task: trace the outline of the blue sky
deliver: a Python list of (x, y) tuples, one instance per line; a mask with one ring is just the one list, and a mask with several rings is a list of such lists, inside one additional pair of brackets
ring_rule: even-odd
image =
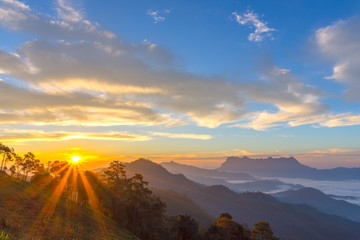
[(215, 167), (229, 155), (272, 156), (295, 156), (302, 162), (317, 167), (360, 166), (360, 149), (358, 145), (360, 130), (360, 73), (358, 69), (360, 62), (360, 1), (129, 1), (72, 1), (68, 0), (46, 1), (30, 1), (0, 0), (0, 141), (22, 151), (35, 151), (42, 158), (61, 158), (75, 151), (88, 156), (89, 161), (98, 162), (114, 159), (130, 160), (140, 156), (158, 161), (173, 160), (202, 166)]

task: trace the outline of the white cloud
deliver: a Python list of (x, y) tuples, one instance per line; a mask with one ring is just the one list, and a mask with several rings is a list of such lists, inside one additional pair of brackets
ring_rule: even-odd
[(323, 127), (332, 127), (347, 126), (360, 125), (360, 115), (348, 114), (339, 114), (335, 115), (329, 116), (328, 115), (327, 120), (320, 122), (319, 125)]
[(271, 37), (273, 31), (276, 31), (276, 29), (268, 27), (267, 24), (269, 23), (260, 20), (258, 15), (252, 11), (248, 10), (247, 12), (241, 15), (236, 12), (231, 13), (235, 18), (236, 22), (237, 22), (241, 25), (250, 25), (250, 27), (254, 27), (255, 31), (248, 36), (248, 40), (250, 41), (259, 42), (263, 41), (265, 37)]
[[(164, 17), (160, 11), (156, 10), (149, 10), (148, 9), (147, 14), (153, 18), (155, 24), (156, 23), (164, 22), (166, 18)], [(170, 10), (166, 10), (164, 11), (162, 12), (166, 14), (170, 13)]]
[(1, 2), (14, 6), (18, 8), (25, 9), (25, 10), (29, 10), (30, 8), (29, 6), (19, 1), (15, 0), (1, 0)]
[(251, 99), (261, 102), (273, 104), (277, 110), (265, 110), (257, 112), (248, 113), (246, 117), (248, 120), (234, 125), (234, 126), (241, 127), (250, 128), (258, 130), (264, 130), (272, 127), (288, 125), (289, 126), (295, 125), (295, 122), (299, 121), (323, 114), (328, 108), (328, 106), (320, 102), (322, 95), (321, 91), (313, 86), (307, 85), (299, 81), (289, 70), (283, 69), (270, 65), (264, 67), (263, 72), (263, 82), (245, 85), (244, 90)]
[(336, 62), (333, 68), (333, 75), (326, 78), (333, 79), (345, 85), (347, 89), (345, 95), (349, 99), (356, 100), (360, 100), (360, 57), (360, 17), (356, 16), (346, 20), (341, 20), (331, 25), (318, 29), (315, 34), (315, 39), (318, 47), (322, 54)]
[(157, 136), (162, 136), (172, 138), (189, 139), (207, 140), (211, 139), (212, 137), (211, 135), (201, 134), (197, 134), (181, 133), (177, 133), (159, 132), (151, 132), (152, 135)]
[(57, 0), (57, 4), (58, 6), (56, 9), (59, 16), (60, 17), (65, 21), (70, 22), (78, 22), (83, 20), (83, 18), (82, 13), (78, 10), (74, 9), (71, 5), (72, 3), (68, 0)]
[(8, 142), (17, 142), (40, 141), (62, 141), (74, 139), (102, 140), (123, 141), (144, 141), (152, 139), (147, 136), (141, 135), (131, 134), (127, 132), (115, 132), (115, 131), (99, 133), (95, 132), (76, 132), (56, 131), (48, 132), (40, 130), (32, 129), (0, 129), (0, 138), (5, 140)]

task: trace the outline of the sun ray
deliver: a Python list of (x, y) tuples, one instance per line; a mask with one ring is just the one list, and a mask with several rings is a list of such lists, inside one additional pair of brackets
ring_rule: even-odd
[(38, 237), (42, 236), (51, 218), (59, 200), (64, 189), (67, 183), (69, 177), (72, 170), (72, 167), (71, 167), (67, 169), (67, 170), (54, 191), (46, 202), (44, 206), (32, 224), (29, 230), (28, 231), (29, 235), (34, 237)]
[(109, 237), (109, 233), (106, 227), (106, 225), (105, 221), (101, 212), (99, 200), (97, 198), (90, 184), (87, 179), (87, 178), (83, 172), (79, 172), (80, 177), (85, 189), (87, 195), (89, 199), (89, 204), (95, 215), (95, 218), (98, 223), (101, 227), (102, 234), (104, 235), (107, 240)]
[[(46, 179), (41, 181), (41, 183), (42, 187), (36, 188), (34, 188), (33, 186), (29, 186), (26, 190), (25, 188), (25, 192), (28, 192), (32, 198), (33, 197), (38, 196), (39, 193), (52, 182), (53, 179), (49, 178)], [(70, 165), (66, 164), (61, 165), (61, 163), (56, 163), (55, 166), (57, 166), (62, 166), (60, 168), (53, 172), (52, 174), (56, 176), (60, 174), (69, 168), (69, 166)]]

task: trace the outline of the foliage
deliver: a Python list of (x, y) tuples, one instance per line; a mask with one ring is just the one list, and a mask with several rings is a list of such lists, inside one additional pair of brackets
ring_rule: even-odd
[(268, 222), (262, 221), (260, 221), (256, 223), (255, 222), (254, 229), (251, 230), (251, 236), (253, 240), (279, 240), (280, 238), (273, 236), (273, 233)]
[(10, 235), (3, 230), (0, 232), (0, 240), (10, 240)]
[(121, 224), (122, 224), (131, 232), (142, 239), (157, 239), (164, 232), (163, 225), (165, 209), (165, 205), (159, 198), (154, 196), (148, 186), (148, 183), (144, 181), (142, 174), (136, 174), (132, 177), (128, 178), (124, 169), (124, 165), (118, 161), (113, 161), (105, 171), (103, 177), (110, 191), (107, 191), (102, 188), (103, 196), (106, 196), (110, 199), (103, 201), (103, 207), (113, 214), (110, 215)]
[(199, 231), (199, 226), (198, 224), (191, 216), (187, 215), (183, 215), (181, 214), (176, 217), (172, 218), (172, 228), (170, 234), (169, 239), (174, 240), (195, 240), (200, 238)]
[(250, 238), (249, 237), (243, 227), (238, 223), (233, 220), (231, 215), (228, 213), (222, 213), (214, 224), (211, 225), (208, 230), (205, 234), (205, 239), (210, 240), (247, 240)]
[(0, 171), (3, 171), (7, 169), (6, 167), (6, 163), (9, 161), (13, 161), (12, 155), (14, 151), (15, 150), (7, 146), (0, 143), (0, 154), (2, 154), (2, 158), (0, 167)]

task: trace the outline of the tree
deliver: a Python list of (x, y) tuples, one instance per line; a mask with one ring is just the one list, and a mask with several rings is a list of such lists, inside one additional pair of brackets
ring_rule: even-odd
[(126, 173), (124, 169), (125, 167), (121, 162), (117, 161), (113, 161), (109, 164), (111, 165), (104, 171), (104, 175), (103, 175), (109, 186), (113, 186), (120, 185), (124, 186), (126, 181)]
[(19, 178), (20, 177), (20, 173), (22, 169), (22, 166), (24, 162), (24, 159), (19, 155), (15, 153), (13, 154), (14, 156), (14, 163), (10, 169), (11, 173), (11, 174)]
[(112, 218), (120, 224), (124, 226), (130, 231), (141, 239), (145, 240), (156, 239), (164, 239), (160, 237), (163, 232), (163, 222), (165, 210), (165, 204), (157, 197), (153, 196), (152, 191), (149, 189), (148, 184), (143, 178), (142, 174), (136, 174), (129, 179), (126, 175), (125, 167), (120, 161), (113, 161), (108, 168), (106, 168), (103, 175), (108, 191), (102, 190), (100, 197), (103, 207), (106, 208)]
[(26, 181), (28, 177), (28, 174), (34, 171), (39, 167), (40, 161), (39, 159), (36, 159), (35, 155), (31, 152), (25, 153), (22, 165), (22, 170), (24, 174), (24, 180)]
[(14, 151), (13, 149), (7, 146), (2, 144), (1, 142), (0, 145), (0, 153), (4, 154), (3, 155), (0, 167), (0, 171), (3, 171), (6, 167), (6, 163), (7, 161), (11, 161), (12, 160), (12, 156), (11, 155)]
[(245, 232), (243, 226), (233, 220), (231, 215), (228, 213), (222, 213), (214, 224), (212, 224), (208, 230), (205, 235), (205, 239), (212, 240), (244, 240), (249, 239)]
[(260, 222), (255, 223), (254, 227), (251, 231), (251, 239), (256, 240), (279, 240), (280, 238), (273, 236), (273, 233), (268, 222), (262, 221), (258, 221)]
[(174, 219), (172, 229), (171, 239), (186, 240), (194, 240), (199, 239), (199, 226), (197, 222), (189, 215), (179, 215)]

